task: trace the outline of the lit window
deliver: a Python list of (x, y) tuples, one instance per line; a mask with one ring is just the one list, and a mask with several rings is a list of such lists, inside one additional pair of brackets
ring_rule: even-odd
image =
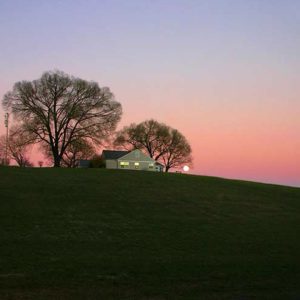
[(121, 161), (120, 163), (120, 167), (123, 168), (128, 167), (129, 166), (129, 162), (125, 162)]
[(153, 169), (154, 168), (154, 164), (152, 163), (149, 164), (149, 169)]
[(139, 162), (135, 162), (134, 165), (136, 170), (137, 169), (139, 168)]

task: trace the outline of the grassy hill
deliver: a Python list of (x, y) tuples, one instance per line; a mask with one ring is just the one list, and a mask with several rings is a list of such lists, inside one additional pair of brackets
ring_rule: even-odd
[(1, 167), (0, 175), (0, 299), (300, 299), (300, 189), (287, 187), (180, 174), (161, 174), (144, 172), (91, 169), (26, 169)]

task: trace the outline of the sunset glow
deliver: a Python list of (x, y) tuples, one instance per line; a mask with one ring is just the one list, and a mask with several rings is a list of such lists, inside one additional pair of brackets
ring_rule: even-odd
[(190, 166), (185, 165), (183, 168), (184, 173), (185, 172), (188, 172), (190, 168), (188, 167)]
[[(176, 128), (186, 136), (192, 146), (194, 162), (188, 173), (300, 186), (300, 58), (299, 21), (300, 1), (163, 1), (65, 1), (19, 2), (19, 6), (12, 1), (0, 1), (1, 28), (0, 33), (1, 44), (0, 63), (0, 98), (18, 81), (38, 79), (44, 71), (58, 69), (83, 79), (95, 81), (101, 86), (109, 86), (123, 107), (123, 116), (118, 128), (133, 122), (137, 123), (152, 118)], [(0, 107), (0, 133), (4, 134), (4, 110)], [(41, 155), (35, 151), (33, 155), (36, 166)]]

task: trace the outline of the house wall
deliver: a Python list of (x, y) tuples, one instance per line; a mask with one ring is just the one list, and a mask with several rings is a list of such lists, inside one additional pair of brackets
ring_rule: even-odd
[(160, 165), (156, 165), (156, 171), (161, 172), (165, 171), (164, 170), (164, 167)]
[[(155, 164), (155, 160), (146, 155), (142, 152), (140, 150), (136, 149), (129, 153), (119, 159), (118, 160), (118, 168), (135, 170), (139, 170), (156, 171)], [(124, 165), (125, 166), (121, 166), (122, 161), (123, 162), (128, 162), (129, 164), (128, 166)], [(149, 164), (153, 164), (153, 168), (149, 168)]]
[[(129, 160), (123, 158), (118, 160), (118, 168), (121, 169), (140, 170), (153, 171), (157, 171), (155, 167), (155, 163), (151, 161), (130, 160)], [(153, 164), (153, 168), (149, 168), (149, 164)], [(130, 163), (127, 165), (123, 165), (122, 167), (122, 163)], [(138, 163), (138, 165), (135, 164)]]
[(106, 165), (106, 168), (109, 169), (116, 169), (118, 168), (117, 161), (118, 160), (107, 160), (105, 161)]
[[(155, 160), (146, 155), (139, 150), (133, 150), (133, 151), (125, 155), (117, 160), (106, 160), (106, 168), (109, 169), (121, 169), (136, 170), (157, 171), (155, 172), (160, 171), (155, 164)], [(150, 164), (153, 164), (153, 168), (149, 167)]]

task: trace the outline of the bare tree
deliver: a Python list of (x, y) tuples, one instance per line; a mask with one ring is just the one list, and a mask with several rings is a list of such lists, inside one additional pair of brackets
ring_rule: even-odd
[(99, 143), (115, 130), (117, 124), (120, 119), (122, 111), (120, 103), (114, 100), (114, 97), (108, 88), (100, 88), (96, 82), (89, 82), (81, 79), (72, 77), (60, 71), (44, 73), (40, 79), (31, 82), (27, 81), (18, 82), (14, 85), (13, 90), (7, 93), (3, 99), (3, 105), (5, 109), (10, 110), (17, 119), (22, 122), (23, 129), (27, 132), (34, 135), (36, 142), (40, 142), (50, 149), (55, 167), (60, 167), (62, 159), (69, 145), (80, 139)]
[(71, 143), (70, 143), (62, 158), (62, 165), (66, 166), (67, 167), (77, 167), (80, 159), (88, 159), (92, 158), (95, 154), (95, 149), (93, 145), (87, 141), (83, 139), (79, 139), (75, 141)]
[(186, 139), (178, 130), (170, 128), (170, 139), (168, 143), (165, 148), (167, 150), (163, 153), (162, 157), (162, 160), (165, 167), (165, 171), (167, 172), (172, 168), (176, 168), (180, 167), (185, 164), (191, 164), (192, 162), (191, 151), (192, 153), (191, 148), (187, 140)]
[(172, 168), (177, 168), (185, 164), (192, 162), (191, 152), (191, 147), (186, 139), (179, 131), (168, 126), (163, 123), (160, 123), (154, 120), (147, 120), (138, 124), (132, 124), (124, 128), (116, 134), (116, 138), (114, 142), (115, 147), (120, 147), (128, 150), (135, 149), (140, 149), (145, 151), (153, 159), (162, 163), (165, 167), (165, 171), (167, 172)]
[(169, 127), (164, 124), (151, 119), (138, 124), (133, 123), (128, 126), (124, 127), (121, 131), (117, 132), (116, 138), (113, 144), (117, 147), (121, 147), (128, 150), (135, 149), (144, 149), (149, 155), (152, 159), (158, 160), (163, 154), (165, 150), (165, 146), (169, 140)]
[(6, 142), (7, 144), (8, 156), (9, 160), (13, 160), (21, 167), (27, 167), (32, 166), (32, 164), (29, 159), (28, 157), (28, 153), (31, 147), (32, 139), (32, 138), (27, 132), (23, 132), (22, 128), (18, 125), (14, 125), (9, 131), (8, 141), (4, 135), (0, 137), (0, 143), (2, 150), (5, 146), (6, 148)]
[(6, 154), (6, 136), (1, 136), (0, 139), (0, 166), (6, 166), (4, 165), (8, 166), (10, 164), (10, 160)]

